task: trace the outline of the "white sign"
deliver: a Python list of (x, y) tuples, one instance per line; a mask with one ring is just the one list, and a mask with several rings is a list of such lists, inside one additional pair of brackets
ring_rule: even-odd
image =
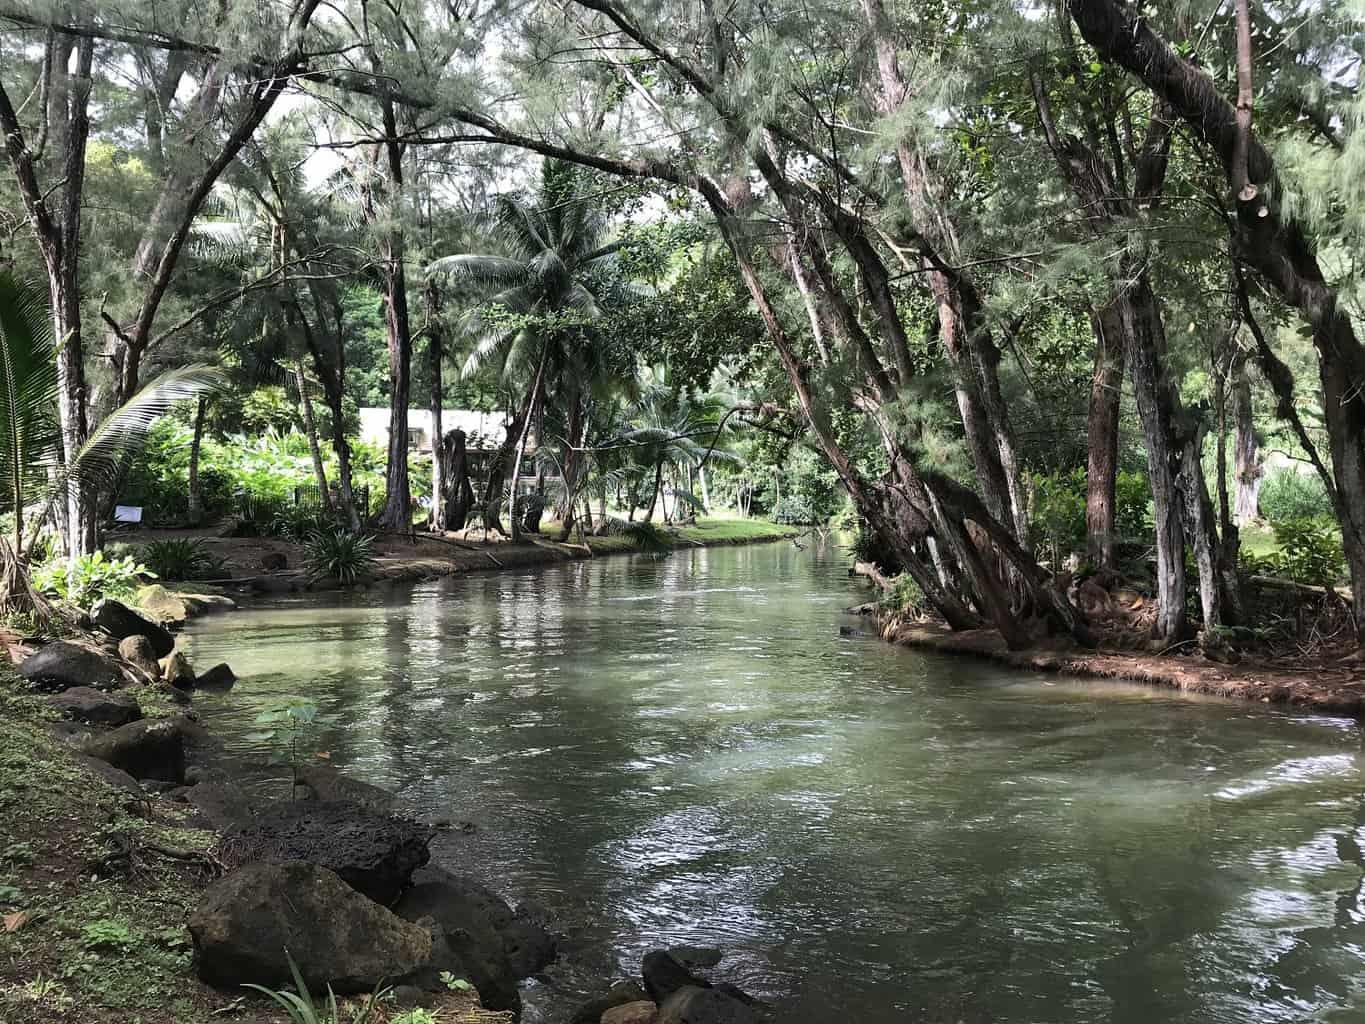
[(114, 522), (138, 524), (142, 522), (143, 507), (132, 506), (116, 505), (114, 511)]

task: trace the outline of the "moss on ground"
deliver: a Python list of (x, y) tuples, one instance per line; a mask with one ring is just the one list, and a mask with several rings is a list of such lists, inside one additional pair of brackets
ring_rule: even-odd
[[(185, 825), (186, 806), (166, 801), (139, 801), (107, 783), (52, 736), (49, 726), (57, 717), (44, 699), (26, 693), (20, 680), (8, 667), (0, 669), (0, 820), (6, 824), (0, 832), (0, 1022), (35, 1024), (63, 1021), (198, 1024), (224, 1019), (212, 1012), (232, 1000), (198, 984), (190, 972), (192, 946), (183, 921), (203, 885), (206, 861), (195, 856), (208, 846), (214, 835)], [(237, 1020), (275, 1020), (272, 1014), (251, 1009)]]

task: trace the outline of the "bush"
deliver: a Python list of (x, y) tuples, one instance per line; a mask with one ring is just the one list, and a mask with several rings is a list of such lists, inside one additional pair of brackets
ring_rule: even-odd
[(1151, 511), (1152, 495), (1149, 477), (1144, 473), (1120, 471), (1116, 478), (1115, 522), (1114, 527), (1117, 537), (1122, 541), (1148, 540), (1154, 532), (1154, 523)]
[(221, 578), (225, 573), (223, 561), (212, 553), (202, 538), (169, 538), (151, 542), (141, 549), (141, 559), (153, 574), (162, 580), (181, 581), (202, 580)]
[(1031, 480), (1032, 506), (1030, 517), (1035, 547), (1049, 551), (1054, 570), (1071, 553), (1084, 548), (1086, 536), (1085, 471), (1079, 470), (1034, 475)]
[(70, 568), (65, 559), (60, 557), (36, 568), (33, 574), (33, 582), (37, 589), (66, 603), (87, 610), (100, 599), (107, 598), (123, 601), (129, 601), (146, 579), (155, 579), (156, 575), (144, 565), (137, 562), (130, 556), (109, 559), (101, 550), (92, 554), (79, 557)]
[(1249, 555), (1242, 557), (1241, 568), (1246, 572), (1280, 577), (1304, 584), (1324, 586), (1336, 584), (1346, 576), (1346, 566), (1342, 544), (1334, 520), (1329, 517), (1295, 519), (1272, 524), (1278, 551), (1263, 557)]
[(1259, 493), (1259, 513), (1272, 524), (1334, 516), (1331, 500), (1320, 478), (1315, 474), (1305, 474), (1289, 468), (1274, 471), (1267, 475)]
[(343, 584), (349, 584), (372, 574), (376, 564), (372, 536), (340, 529), (331, 529), (315, 532), (307, 539), (306, 546), (305, 563), (311, 578), (333, 577)]

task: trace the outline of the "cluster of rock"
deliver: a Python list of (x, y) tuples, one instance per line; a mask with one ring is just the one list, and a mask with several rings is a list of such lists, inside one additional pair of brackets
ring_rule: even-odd
[(658, 950), (647, 953), (642, 960), (641, 981), (628, 980), (614, 984), (606, 994), (583, 1005), (570, 1017), (569, 1024), (753, 1024), (767, 1017), (763, 1005), (731, 983), (711, 981), (697, 973), (696, 969), (716, 966), (723, 957), (719, 950), (679, 946), (669, 950)]
[(381, 983), (395, 987), (412, 1002), (445, 989), (442, 974), (470, 981), (486, 1009), (520, 1011), (519, 981), (543, 970), (556, 957), (556, 940), (536, 917), (515, 911), (505, 900), (475, 880), (427, 866), (434, 828), (387, 812), (384, 792), (340, 777), (324, 768), (309, 768), (304, 775), (303, 795), (342, 790), (365, 799), (296, 799), (267, 804), (223, 828), (214, 854), (232, 870), (207, 889), (188, 921), (201, 980), (231, 990), (248, 983), (279, 987), (290, 981), (286, 949), (310, 988), (346, 993), (368, 992)]

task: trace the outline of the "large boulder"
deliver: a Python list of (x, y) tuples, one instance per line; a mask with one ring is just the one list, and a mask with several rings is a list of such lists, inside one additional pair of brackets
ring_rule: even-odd
[(186, 803), (194, 810), (194, 822), (215, 829), (221, 829), (251, 820), (257, 805), (242, 788), (231, 782), (203, 781), (176, 791), (171, 794), (172, 799)]
[(125, 805), (145, 800), (147, 795), (138, 782), (127, 773), (103, 761), (83, 754), (75, 753), (73, 759), (115, 789), (124, 793), (127, 799)]
[(139, 720), (87, 739), (81, 747), (84, 753), (119, 768), (138, 780), (153, 780), (179, 784), (183, 782), (185, 770), (185, 739), (184, 724), (179, 718), (154, 720)]
[(184, 690), (192, 689), (196, 682), (196, 676), (189, 660), (183, 652), (175, 650), (160, 660), (161, 675), (167, 684), (177, 689)]
[(144, 617), (116, 600), (106, 598), (96, 602), (91, 612), (94, 623), (118, 642), (132, 636), (145, 636), (151, 645), (156, 658), (165, 658), (174, 648), (174, 639), (171, 633), (160, 625)]
[(227, 663), (220, 663), (199, 674), (195, 681), (195, 686), (200, 689), (224, 691), (230, 689), (238, 679)]
[(126, 725), (142, 717), (142, 708), (138, 706), (137, 698), (125, 693), (106, 693), (88, 686), (73, 686), (48, 698), (51, 705), (72, 721), (84, 722), (88, 725)]
[(304, 860), (329, 869), (356, 890), (386, 906), (393, 902), (407, 885), (414, 870), (429, 861), (428, 844), (434, 832), (429, 826), (403, 818), (381, 816), (348, 801), (284, 801), (265, 806), (251, 821), (226, 829), (218, 844), (219, 857), (230, 865), (264, 861)]
[(660, 1005), (654, 1024), (755, 1024), (756, 1019), (752, 1011), (742, 1002), (716, 989), (688, 986), (678, 990)]
[(410, 921), (431, 919), (443, 930), (451, 953), (459, 962), (464, 974), (476, 987), (485, 1006), (490, 1009), (517, 1009), (520, 1004), (517, 983), (519, 976), (509, 955), (504, 933), (516, 920), (510, 905), (478, 882), (435, 869), (425, 869), (414, 875), (413, 883), (394, 907), (395, 913)]
[(143, 635), (133, 635), (120, 640), (118, 646), (119, 655), (154, 681), (161, 677), (161, 668), (150, 640)]
[(147, 615), (164, 625), (178, 626), (191, 617), (216, 612), (233, 610), (237, 607), (234, 601), (226, 596), (210, 594), (189, 594), (170, 590), (164, 586), (157, 584), (139, 589), (136, 599), (138, 604)]
[(656, 950), (645, 954), (642, 960), (642, 975), (645, 987), (651, 999), (662, 1006), (669, 996), (684, 988), (711, 988), (710, 982), (691, 974), (678, 959), (668, 951)]
[(46, 645), (24, 660), (17, 669), (23, 677), (42, 689), (61, 690), (76, 686), (86, 686), (103, 689), (115, 688), (125, 683), (125, 677), (117, 661), (102, 653), (69, 641), (56, 641)]
[(295, 962), (307, 986), (316, 992), (329, 986), (339, 994), (371, 991), (380, 982), (394, 983), (427, 966), (432, 954), (432, 936), (426, 928), (408, 923), (353, 889), (332, 872), (304, 861), (248, 864), (210, 886), (187, 921), (195, 947), (199, 977), (206, 983), (235, 991), (247, 983), (279, 988), (291, 983), (286, 950)]

